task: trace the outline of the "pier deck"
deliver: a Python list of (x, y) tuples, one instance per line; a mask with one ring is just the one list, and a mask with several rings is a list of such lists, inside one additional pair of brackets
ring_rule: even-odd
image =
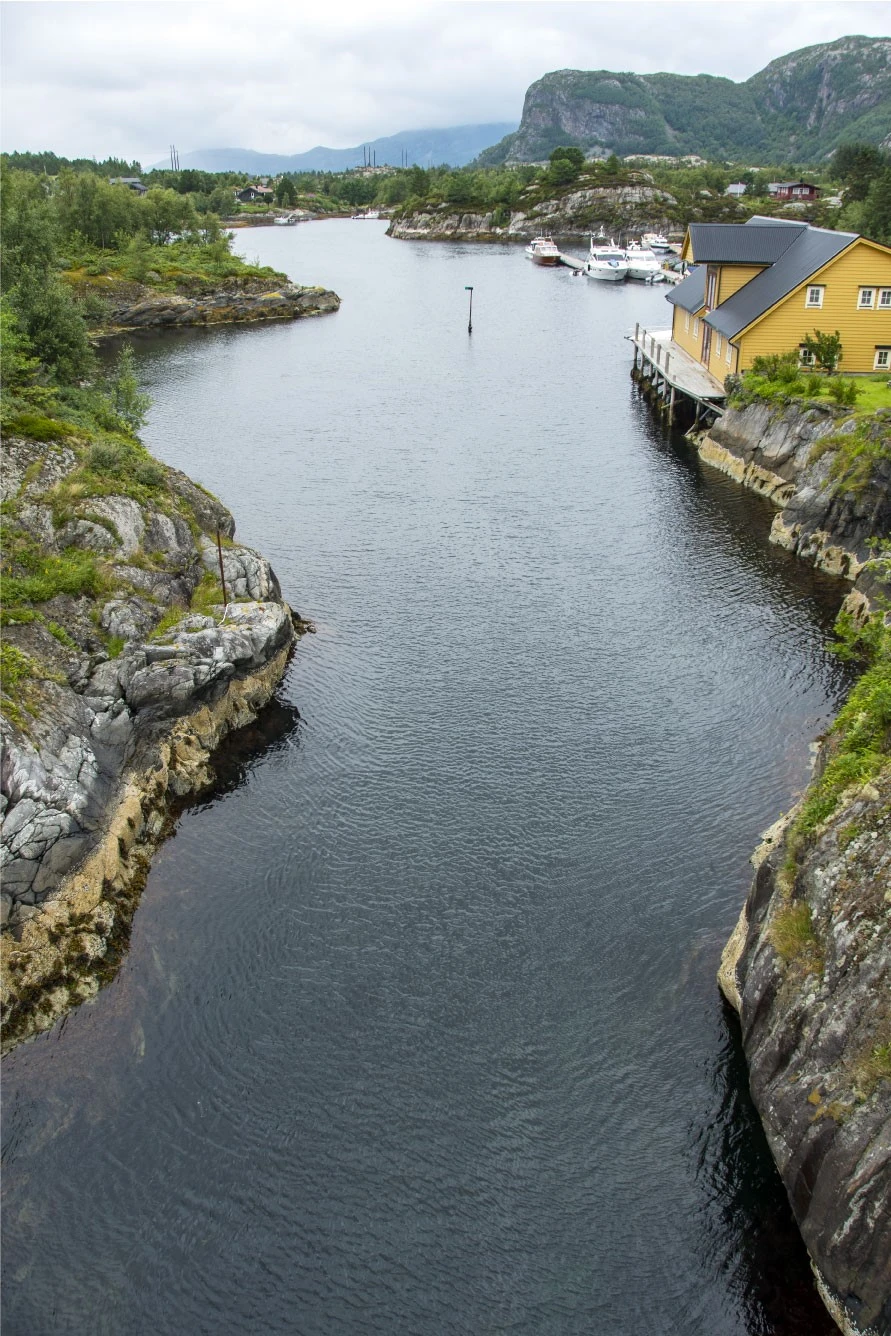
[(630, 337), (635, 349), (635, 369), (642, 363), (641, 368), (648, 376), (662, 382), (664, 390), (679, 391), (704, 407), (718, 410), (726, 397), (723, 385), (698, 361), (672, 341), (670, 329), (649, 331), (636, 324), (634, 335)]

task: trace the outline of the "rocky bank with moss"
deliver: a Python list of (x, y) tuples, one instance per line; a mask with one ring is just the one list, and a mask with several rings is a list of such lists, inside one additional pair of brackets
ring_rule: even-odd
[[(212, 782), (211, 753), (229, 731), (250, 722), (273, 693), (283, 673), (296, 632), (304, 628), (281, 597), (277, 580), (266, 559), (235, 543), (233, 518), (218, 501), (179, 472), (158, 464), (135, 440), (97, 440), (74, 427), (26, 416), (19, 426), (57, 439), (37, 440), (13, 431), (5, 441), (3, 495), (5, 520), (2, 733), (2, 1005), (5, 1048), (53, 1023), (66, 1009), (93, 994), (119, 961), (151, 855), (166, 833), (171, 802)], [(224, 613), (218, 570), (217, 531), (221, 536), (228, 605)]]
[(541, 191), (527, 190), (528, 201), (515, 209), (495, 208), (483, 212), (448, 202), (406, 208), (394, 216), (386, 235), (399, 239), (419, 240), (524, 241), (544, 233), (562, 236), (583, 236), (602, 230), (619, 238), (639, 235), (648, 230), (665, 230), (674, 226), (671, 220), (676, 202), (673, 196), (642, 180), (634, 184), (611, 186), (599, 185), (581, 186), (552, 197), (540, 197)]
[(798, 556), (850, 582), (843, 625), (853, 637), (859, 621), (872, 646), (868, 667), (820, 748), (813, 780), (797, 806), (777, 823), (753, 858), (757, 873), (739, 921), (724, 953), (719, 978), (722, 991), (739, 1014), (751, 1091), (808, 1250), (821, 1293), (842, 1332), (891, 1333), (891, 628), (885, 625), (890, 565), (878, 542), (891, 536), (891, 410), (865, 415), (828, 404), (754, 402), (730, 410), (697, 444), (702, 459), (772, 499), (778, 508), (770, 538)]

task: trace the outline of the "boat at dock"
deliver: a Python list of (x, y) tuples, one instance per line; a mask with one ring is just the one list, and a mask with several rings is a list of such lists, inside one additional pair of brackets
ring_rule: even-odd
[(294, 214), (290, 214), (285, 216), (276, 216), (274, 220), (274, 225), (285, 226), (294, 226), (299, 222), (298, 217)]
[(560, 261), (560, 251), (550, 236), (541, 236), (532, 240), (525, 250), (525, 254), (536, 263), (544, 265), (557, 265)]
[(672, 248), (670, 243), (664, 235), (660, 233), (645, 233), (642, 239), (642, 244), (649, 247), (653, 252), (669, 252)]
[(665, 274), (662, 267), (662, 260), (658, 257), (653, 249), (639, 242), (632, 241), (625, 249), (625, 254), (628, 265), (628, 278), (651, 283), (662, 282)]
[(585, 273), (589, 278), (607, 281), (624, 281), (628, 274), (629, 267), (624, 250), (613, 243), (606, 245), (594, 245), (599, 238), (592, 237), (588, 257), (585, 268)]

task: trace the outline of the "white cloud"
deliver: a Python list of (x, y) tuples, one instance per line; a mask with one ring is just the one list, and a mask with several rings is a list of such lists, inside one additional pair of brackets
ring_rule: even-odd
[(527, 85), (549, 70), (566, 67), (718, 74), (741, 80), (789, 50), (851, 33), (881, 35), (891, 31), (891, 3), (854, 0), (850, 3), (671, 3), (515, 3), (415, 3), (385, 0), (370, 7), (337, 0), (301, 5), (269, 3), (84, 3), (6, 3), (3, 7), (3, 144), (6, 149), (51, 149), (69, 156), (117, 155), (149, 162), (165, 156), (171, 141), (184, 153), (197, 148), (236, 145), (283, 153), (301, 152), (319, 143), (340, 148), (401, 130), (518, 118)]

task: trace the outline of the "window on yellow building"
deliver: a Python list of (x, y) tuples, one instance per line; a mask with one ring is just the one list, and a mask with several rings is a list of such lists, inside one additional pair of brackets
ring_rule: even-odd
[(876, 347), (875, 354), (874, 369), (879, 370), (887, 370), (891, 369), (891, 345), (884, 347)]
[(722, 350), (722, 337), (719, 333), (716, 337), (715, 353), (717, 357), (720, 357)]
[(823, 304), (823, 298), (825, 290), (824, 286), (809, 286), (806, 291), (806, 295), (805, 306), (811, 308), (821, 308)]
[(873, 309), (875, 298), (875, 289), (871, 287), (859, 288), (858, 303), (858, 309)]
[(726, 351), (726, 363), (731, 366), (732, 363), (732, 349), (733, 345), (728, 341)]
[(799, 364), (803, 366), (813, 366), (817, 363), (814, 353), (808, 350), (806, 346), (800, 344), (799, 349)]
[(878, 305), (880, 309), (887, 309), (891, 308), (891, 288), (883, 288), (879, 290), (879, 296)]
[(694, 318), (693, 327), (693, 334), (694, 338), (698, 337), (699, 331), (699, 322), (698, 318)]
[(685, 319), (684, 324), (685, 332), (689, 334), (690, 324), (690, 317), (689, 312), (685, 312)]

